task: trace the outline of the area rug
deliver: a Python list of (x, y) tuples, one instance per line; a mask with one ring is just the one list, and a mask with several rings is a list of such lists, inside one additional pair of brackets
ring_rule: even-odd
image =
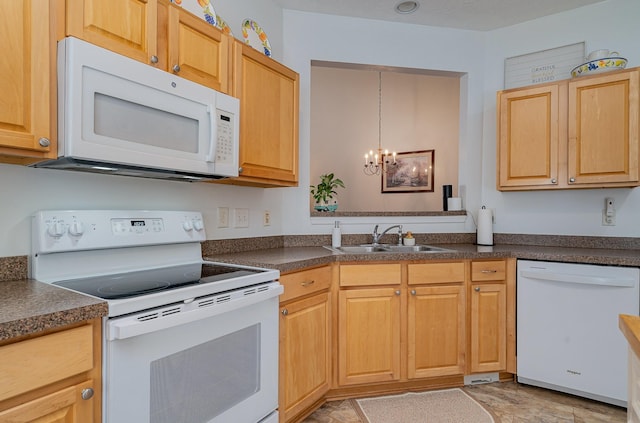
[(354, 401), (357, 410), (367, 423), (408, 423), (412, 422), (429, 423), (495, 423), (491, 414), (472, 398), (459, 388), (433, 391), (419, 393), (409, 393), (398, 395), (359, 399)]

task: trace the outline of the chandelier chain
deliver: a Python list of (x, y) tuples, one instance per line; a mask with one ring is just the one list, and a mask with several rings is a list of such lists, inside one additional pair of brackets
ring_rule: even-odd
[[(378, 73), (378, 143), (377, 154), (375, 154), (372, 149), (369, 154), (365, 154), (365, 162), (363, 171), (367, 175), (379, 175), (381, 171), (389, 174), (394, 172), (397, 167), (396, 158), (396, 153), (389, 154), (388, 150), (383, 150), (381, 141), (382, 101), (382, 73), (380, 70)], [(392, 162), (390, 159), (392, 157)]]

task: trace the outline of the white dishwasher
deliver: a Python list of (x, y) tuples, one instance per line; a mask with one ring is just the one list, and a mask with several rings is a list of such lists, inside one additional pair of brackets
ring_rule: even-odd
[(640, 269), (635, 268), (535, 261), (518, 260), (517, 271), (517, 370), (518, 382), (565, 392), (625, 407), (627, 403), (627, 344), (618, 327), (618, 314), (638, 315), (640, 311)]

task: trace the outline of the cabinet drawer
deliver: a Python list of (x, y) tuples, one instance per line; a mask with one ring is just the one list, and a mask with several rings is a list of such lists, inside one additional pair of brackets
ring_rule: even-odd
[(332, 274), (331, 267), (327, 266), (319, 268), (312, 269), (284, 275), (280, 277), (280, 282), (284, 287), (284, 292), (280, 297), (280, 302), (284, 302), (294, 298), (314, 293), (326, 289), (330, 288)]
[(471, 281), (498, 281), (505, 280), (506, 276), (506, 261), (502, 260), (497, 260), (493, 261), (475, 261), (471, 263)]
[(93, 366), (93, 329), (91, 325), (83, 326), (30, 339), (0, 347), (0, 376), (2, 380), (0, 387), (0, 401), (64, 379), (91, 370)]
[(401, 266), (398, 262), (391, 264), (380, 264), (358, 265), (340, 265), (340, 286), (360, 286), (383, 285), (399, 285), (401, 282)]
[(409, 285), (458, 282), (464, 282), (465, 278), (465, 266), (464, 262), (452, 262), (450, 263), (434, 263), (412, 264), (408, 264), (408, 281)]

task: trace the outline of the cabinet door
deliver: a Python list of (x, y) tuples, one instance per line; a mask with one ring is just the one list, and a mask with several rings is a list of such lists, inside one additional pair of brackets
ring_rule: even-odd
[(48, 1), (25, 0), (3, 2), (0, 17), (0, 35), (3, 53), (0, 57), (0, 141), (0, 155), (4, 155), (2, 161), (21, 163), (35, 162), (39, 159), (56, 157), (57, 151), (55, 134), (55, 40), (51, 32), (51, 7)]
[(382, 382), (400, 380), (400, 314), (402, 299), (401, 290), (396, 288), (364, 288), (366, 289), (345, 290), (339, 291), (339, 327), (338, 339), (339, 361), (338, 365), (339, 385)]
[(169, 7), (168, 32), (169, 47), (168, 52), (168, 70), (182, 77), (225, 93), (229, 93), (229, 58), (231, 54), (231, 45), (229, 37), (203, 20), (178, 7)]
[(559, 144), (566, 139), (561, 134), (560, 114), (563, 113), (561, 107), (561, 95), (566, 96), (566, 92), (557, 84), (538, 87), (506, 91), (498, 93), (498, 189), (513, 187), (534, 186), (544, 186), (553, 187), (558, 184)]
[(152, 56), (157, 56), (157, 0), (123, 0), (115, 1), (93, 0), (67, 0), (66, 12), (67, 28), (67, 34), (79, 38), (123, 55), (145, 63), (152, 63)]
[(470, 318), (471, 346), (470, 369), (471, 373), (502, 371), (506, 369), (506, 285), (502, 283), (489, 284), (475, 283), (471, 285), (471, 305)]
[(408, 303), (408, 375), (409, 379), (416, 378), (464, 374), (465, 328), (465, 297), (463, 283), (455, 285), (439, 285), (416, 287), (410, 288)]
[(579, 79), (569, 83), (569, 142), (568, 171), (570, 184), (596, 184), (638, 182), (640, 94), (639, 73), (638, 69), (630, 71), (617, 73), (584, 80)]
[(239, 165), (241, 170), (239, 178), (220, 182), (265, 186), (297, 186), (298, 180), (298, 114), (299, 78), (298, 74), (247, 45), (237, 41), (234, 45), (234, 84), (233, 95), (240, 99), (240, 140)]
[(87, 381), (87, 382), (66, 388), (59, 391), (4, 411), (0, 411), (0, 421), (5, 422), (22, 422), (26, 423), (30, 422), (45, 423), (89, 423), (94, 421), (93, 412), (95, 397), (90, 395), (87, 399), (83, 399), (83, 392), (86, 397), (89, 390), (93, 391), (93, 381)]
[(329, 294), (325, 292), (309, 298), (293, 302), (281, 307), (280, 334), (280, 378), (279, 389), (280, 421), (287, 421), (323, 397), (329, 388), (330, 370)]

